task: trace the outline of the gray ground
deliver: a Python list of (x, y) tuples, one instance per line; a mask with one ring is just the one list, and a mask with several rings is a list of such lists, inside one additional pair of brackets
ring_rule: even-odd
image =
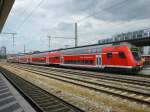
[(149, 75), (150, 75), (150, 65), (148, 66), (147, 66), (138, 74)]

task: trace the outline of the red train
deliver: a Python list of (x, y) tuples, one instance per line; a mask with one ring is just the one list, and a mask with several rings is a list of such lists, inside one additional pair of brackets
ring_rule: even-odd
[(44, 52), (29, 54), (19, 55), (12, 57), (8, 57), (8, 61), (11, 62), (26, 63), (30, 64), (51, 65), (68, 66), (75, 67), (103, 69), (117, 69), (128, 70), (136, 72), (140, 71), (143, 66), (143, 61), (140, 52), (138, 48), (130, 44), (124, 43), (123, 43), (119, 45), (114, 45), (110, 44), (106, 45), (91, 45), (78, 47), (74, 48), (70, 48), (58, 50)]

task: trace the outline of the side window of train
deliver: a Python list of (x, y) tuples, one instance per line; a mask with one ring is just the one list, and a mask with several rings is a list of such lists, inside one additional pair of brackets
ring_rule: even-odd
[(107, 53), (107, 58), (110, 59), (112, 58), (112, 53)]
[(57, 56), (55, 57), (53, 58), (57, 60), (60, 58)]
[(125, 53), (123, 52), (119, 52), (119, 57), (122, 58), (126, 58)]

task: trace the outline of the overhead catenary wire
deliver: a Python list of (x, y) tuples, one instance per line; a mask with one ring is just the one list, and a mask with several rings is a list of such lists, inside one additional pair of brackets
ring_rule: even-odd
[(120, 2), (118, 2), (108, 7), (96, 12), (89, 15), (83, 18), (82, 18), (75, 23), (81, 23), (81, 22), (86, 20), (91, 17), (93, 17), (100, 14), (104, 13), (104, 10), (108, 10), (113, 9), (119, 6), (125, 5), (129, 0), (124, 0)]
[(118, 6), (124, 4), (128, 1), (130, 0), (124, 0), (124, 1), (116, 3), (117, 4), (112, 5), (109, 7), (105, 8), (102, 10), (96, 12), (85, 17), (84, 17), (77, 21), (79, 23), (87, 19), (100, 14), (103, 13), (103, 10), (109, 10), (115, 8), (115, 6)]
[[(85, 17), (84, 17), (77, 21), (79, 23), (86, 20), (91, 17), (93, 17), (97, 15), (105, 13), (104, 12), (104, 10), (108, 10), (113, 9), (117, 7), (119, 7), (123, 5), (126, 5), (127, 1), (130, 1), (128, 0), (124, 0), (124, 1), (116, 3), (116, 4), (109, 6), (111, 7), (104, 8), (104, 9), (91, 14)], [(127, 22), (124, 22), (115, 24), (116, 26), (114, 27), (118, 27), (124, 24), (128, 24)], [(105, 34), (109, 34), (107, 33), (102, 33)], [(139, 21), (135, 22), (138, 23), (138, 22)], [(132, 23), (128, 23), (130, 24), (132, 24)], [(136, 28), (136, 30), (137, 30), (137, 29)], [(111, 34), (112, 34), (112, 33), (111, 32)], [(114, 34), (113, 33), (113, 35), (114, 35)]]
[[(117, 4), (111, 5), (111, 6), (104, 9), (96, 12), (83, 18), (80, 18), (82, 19), (78, 21), (81, 22), (88, 19), (88, 18), (93, 17), (97, 15), (105, 13), (102, 11), (105, 10), (110, 10), (117, 7), (123, 5), (124, 4), (129, 0), (124, 0), (124, 1), (116, 3)], [(36, 11), (36, 9), (40, 7), (43, 1), (44, 0), (41, 0), (39, 3), (31, 12), (23, 21), (19, 26), (19, 27), (16, 28), (19, 30), (20, 32), (20, 30), (25, 23), (26, 23), (29, 18), (31, 18), (32, 14), (33, 16), (34, 11)], [(123, 22), (123, 24), (124, 24), (124, 23)], [(120, 25), (121, 25), (121, 24), (120, 23)], [(17, 31), (17, 30), (16, 29), (16, 31)], [(68, 37), (68, 39), (69, 39), (69, 38)]]
[(74, 37), (65, 37), (59, 36), (61, 37), (56, 36), (52, 36), (52, 38), (57, 39), (55, 38), (66, 39), (74, 39)]
[(69, 37), (57, 36), (48, 36), (50, 35), (47, 36), (49, 40), (49, 48), (50, 50), (51, 40), (52, 39), (74, 39), (74, 37)]
[[(35, 10), (39, 8), (43, 1), (44, 0), (41, 0), (38, 4), (31, 12), (23, 21), (16, 29), (17, 32), (19, 30), (20, 31), (22, 27), (26, 22), (33, 14)], [(120, 2), (110, 6), (111, 7), (108, 7), (104, 9), (103, 10), (107, 10), (113, 8), (117, 5), (120, 5), (128, 1), (129, 0), (125, 0), (121, 2)], [(101, 11), (99, 11), (90, 15), (89, 15), (86, 17), (78, 21), (80, 22), (90, 17), (95, 16), (95, 15), (101, 13), (99, 12), (103, 12), (102, 9)]]
[[(21, 14), (20, 12), (19, 17), (24, 17), (26, 15), (27, 11), (29, 8), (29, 7), (25, 8), (24, 8), (22, 12), (21, 10)], [(20, 24), (16, 26), (16, 30), (14, 27), (15, 30), (13, 31), (16, 31), (18, 27), (19, 26), (21, 26), (19, 25), (23, 23), (20, 23)], [(34, 0), (32, 1), (35, 2)], [(31, 4), (31, 3), (30, 2), (30, 4)], [(24, 22), (24, 19), (23, 20)]]
[(40, 1), (36, 6), (36, 7), (32, 9), (32, 11), (25, 17), (27, 18), (24, 18), (23, 22), (16, 28), (16, 32), (17, 30), (19, 32), (24, 24), (25, 24), (30, 17), (32, 17), (33, 13), (41, 6), (44, 1), (45, 0), (40, 0)]

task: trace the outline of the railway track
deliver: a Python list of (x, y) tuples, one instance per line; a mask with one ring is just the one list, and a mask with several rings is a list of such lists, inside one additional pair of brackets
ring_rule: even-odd
[[(45, 68), (46, 70), (46, 68), (50, 69), (50, 68), (54, 69), (58, 69), (61, 70), (59, 69), (67, 71), (81, 72), (90, 74), (94, 75), (93, 74), (101, 75), (99, 74), (104, 73), (102, 74), (107, 76), (107, 74), (116, 75), (120, 77), (125, 77), (123, 76), (127, 77), (131, 78), (129, 77), (133, 77), (140, 78), (138, 77), (142, 78), (140, 77), (146, 78), (150, 78), (150, 75), (138, 74), (139, 73), (135, 74), (129, 74), (121, 73), (123, 74), (119, 73), (121, 74), (115, 72), (115, 73), (102, 72), (101, 70), (101, 72), (99, 71), (86, 70), (88, 69), (85, 70), (72, 68), (66, 68), (62, 66), (60, 69), (60, 67), (52, 66), (45, 66), (37, 65), (27, 64), (23, 64), (19, 63), (19, 65), (32, 66), (36, 66), (40, 68)], [(148, 68), (143, 68), (143, 70), (149, 70), (149, 68), (147, 69)]]
[(23, 70), (34, 73), (37, 75), (40, 75), (45, 76), (49, 78), (51, 78), (65, 82), (73, 84), (87, 88), (93, 90), (97, 91), (102, 92), (113, 95), (118, 96), (122, 98), (138, 102), (143, 104), (150, 105), (150, 88), (142, 86), (136, 86), (135, 84), (135, 88), (132, 84), (132, 87), (120, 86), (121, 84), (122, 83), (114, 84), (110, 81), (106, 83), (107, 82), (99, 82), (95, 80), (91, 80), (88, 78), (84, 76), (84, 78), (79, 77), (75, 76), (74, 78), (72, 74), (71, 77), (68, 73), (68, 76), (66, 73), (58, 72), (47, 71), (34, 67), (36, 68), (30, 67), (32, 68), (28, 67), (18, 66), (13, 66), (14, 68)]
[[(100, 73), (90, 72), (78, 70), (67, 69), (57, 68), (45, 67), (41, 66), (29, 65), (19, 65), (20, 68), (20, 66), (25, 67), (30, 67), (34, 69), (36, 68), (40, 70), (46, 71), (47, 72), (51, 72), (53, 71), (59, 73), (67, 73), (68, 75), (72, 74), (73, 75), (83, 76), (93, 78), (95, 78), (100, 81), (104, 80), (115, 81), (119, 82), (126, 83), (134, 84), (142, 86), (144, 85), (145, 86), (150, 87), (150, 79), (148, 78), (141, 77), (131, 76), (117, 75), (105, 73)], [(15, 64), (11, 65), (14, 66), (14, 65)]]
[(3, 74), (15, 87), (30, 103), (34, 107), (36, 111), (41, 112), (84, 112), (84, 111), (72, 105), (57, 97), (52, 94), (49, 93), (34, 85), (29, 82), (28, 82), (21, 78), (9, 71), (3, 68), (0, 68), (0, 69)]
[[(117, 82), (115, 81), (100, 79), (94, 78), (93, 84), (95, 82), (99, 83), (97, 84), (102, 84), (100, 83), (101, 81), (103, 85), (112, 85), (113, 83), (114, 86), (119, 85), (121, 89), (123, 87), (121, 86), (130, 87), (131, 87), (131, 90), (137, 89), (139, 91), (145, 91), (143, 90), (148, 91), (150, 91), (150, 88), (148, 87), (142, 86), (144, 85), (140, 86), (127, 83), (120, 84), (123, 82), (119, 83), (118, 84), (118, 80)], [(72, 73), (73, 74), (63, 73), (63, 76), (62, 73), (63, 72), (59, 72), (47, 70), (40, 69), (38, 68), (39, 69), (33, 68), (28, 68), (26, 69), (30, 70), (28, 69), (33, 70), (40, 72), (48, 74), (51, 73), (56, 74), (53, 76), (58, 76), (59, 77), (60, 76), (66, 78), (71, 78), (77, 76), (81, 79), (84, 80), (82, 79), (93, 80), (93, 79), (92, 75), (91, 77), (84, 76), (77, 74), (79, 75), (76, 75)], [(19, 67), (15, 67), (18, 68), (20, 69), (20, 65)], [(57, 75), (60, 74), (61, 74), (61, 75)], [(109, 84), (110, 83), (112, 84)]]

